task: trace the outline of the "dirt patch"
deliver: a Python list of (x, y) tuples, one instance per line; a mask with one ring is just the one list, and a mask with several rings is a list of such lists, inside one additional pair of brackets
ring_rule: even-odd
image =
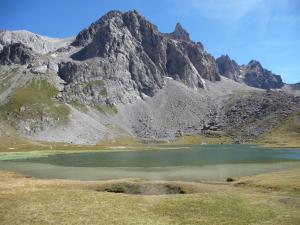
[(300, 201), (298, 199), (294, 198), (286, 197), (287, 198), (283, 198), (279, 199), (279, 202), (283, 203), (283, 204), (298, 208), (300, 209)]
[(95, 191), (118, 193), (130, 194), (141, 195), (156, 195), (183, 194), (192, 193), (192, 191), (178, 184), (160, 183), (115, 183), (113, 184), (109, 184), (111, 185), (105, 187), (99, 188)]

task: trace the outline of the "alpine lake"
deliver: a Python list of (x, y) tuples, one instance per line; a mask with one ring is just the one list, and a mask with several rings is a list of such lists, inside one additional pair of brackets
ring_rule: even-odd
[(272, 149), (251, 145), (189, 145), (185, 146), (157, 147), (150, 149), (130, 150), (130, 148), (118, 149), (107, 151), (97, 151), (75, 152), (68, 153), (62, 152), (51, 152), (40, 154), (30, 153), (9, 153), (0, 155), (0, 170), (19, 172), (35, 177), (45, 179), (95, 180), (107, 180), (129, 178), (138, 178), (150, 180), (181, 181), (224, 181), (230, 177), (249, 176), (268, 172), (279, 171), (299, 167), (300, 165), (300, 149)]

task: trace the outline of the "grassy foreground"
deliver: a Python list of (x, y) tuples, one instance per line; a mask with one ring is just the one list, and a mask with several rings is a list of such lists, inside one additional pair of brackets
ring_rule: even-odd
[(57, 180), (40, 180), (9, 172), (0, 172), (0, 224), (10, 225), (19, 224), (101, 224), (105, 225), (110, 224), (118, 225), (143, 224), (148, 225), (155, 224), (180, 224), (184, 225), (191, 224), (236, 224), (272, 224), (276, 225), (299, 224), (300, 220), (300, 169), (289, 170), (289, 171), (273, 173), (239, 179), (230, 183), (220, 183), (212, 184), (171, 182), (187, 191), (186, 194), (162, 195), (135, 195), (104, 192), (104, 187), (117, 182), (121, 185), (132, 183), (137, 185), (147, 181), (135, 180), (129, 180), (98, 182), (88, 182)]

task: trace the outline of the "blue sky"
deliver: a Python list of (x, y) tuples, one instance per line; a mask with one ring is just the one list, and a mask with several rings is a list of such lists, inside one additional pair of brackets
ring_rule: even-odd
[(300, 82), (300, 0), (150, 0), (42, 0), (0, 0), (0, 29), (6, 29), (10, 30), (25, 29), (36, 33), (53, 37), (67, 37), (76, 35), (79, 31), (112, 9), (116, 9), (124, 11), (134, 9), (158, 26), (159, 30), (163, 32), (172, 32), (177, 21), (189, 32), (193, 41), (202, 41), (207, 51), (216, 57), (226, 53), (240, 64), (247, 64), (252, 58), (260, 61), (264, 67), (282, 76), (286, 83)]

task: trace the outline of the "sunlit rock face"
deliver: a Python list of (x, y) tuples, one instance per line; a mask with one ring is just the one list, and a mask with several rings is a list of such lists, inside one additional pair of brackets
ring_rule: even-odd
[(284, 85), (280, 75), (273, 74), (272, 72), (265, 69), (262, 66), (259, 62), (255, 60), (251, 60), (248, 65), (247, 64), (244, 68), (244, 82), (248, 85), (254, 87), (265, 89), (275, 89), (283, 87)]
[(222, 55), (222, 56), (216, 59), (219, 71), (221, 75), (226, 77), (235, 81), (238, 81), (241, 73), (240, 70), (240, 66), (233, 60), (227, 55)]
[(13, 31), (4, 30), (0, 30), (0, 51), (4, 46), (17, 43), (20, 43), (27, 47), (32, 49), (35, 52), (41, 54), (45, 54), (56, 50), (62, 47), (68, 46), (73, 39), (74, 38), (66, 38), (62, 39), (56, 38), (51, 38), (39, 35), (25, 30)]
[[(123, 102), (131, 102), (145, 95), (152, 96), (160, 89), (164, 86), (164, 77), (170, 77), (181, 82), (194, 89), (205, 88), (205, 79), (215, 82), (220, 80), (216, 62), (214, 58), (203, 50), (203, 46), (190, 40), (189, 35), (178, 23), (174, 32), (170, 34), (161, 34), (156, 27), (135, 11), (131, 11), (124, 13), (117, 11), (111, 11), (93, 24), (79, 33), (71, 45), (81, 49), (71, 56), (76, 62), (72, 63), (78, 68), (76, 70), (68, 71), (68, 75), (64, 75), (64, 65), (61, 65), (61, 78), (67, 77), (75, 82), (80, 77), (87, 79), (100, 79), (105, 81), (109, 93), (117, 93), (113, 90), (118, 88), (118, 92), (126, 92), (125, 97), (110, 99), (106, 100), (114, 103)], [(69, 82), (71, 86), (74, 83)]]
[(216, 60), (218, 66), (219, 72), (221, 75), (238, 82), (243, 82), (249, 86), (257, 88), (266, 89), (278, 89), (283, 87), (284, 85), (280, 75), (273, 74), (272, 72), (262, 67), (261, 63), (255, 60), (252, 60), (246, 65), (239, 66), (238, 64), (227, 55), (223, 55)]

